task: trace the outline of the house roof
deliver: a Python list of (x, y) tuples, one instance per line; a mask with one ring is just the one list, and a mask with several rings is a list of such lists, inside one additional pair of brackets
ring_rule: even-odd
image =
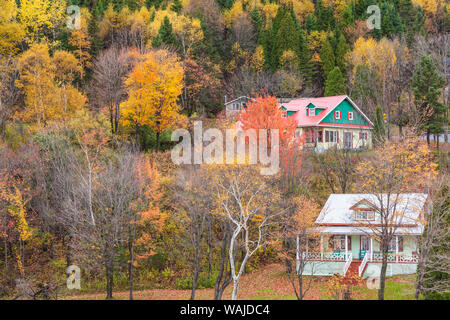
[(244, 98), (247, 100), (254, 100), (256, 99), (245, 96), (241, 96), (239, 97), (234, 99), (226, 102), (225, 105), (227, 105), (236, 101), (240, 100)]
[[(292, 116), (298, 122), (299, 127), (306, 126), (318, 126), (323, 119), (331, 112), (343, 101), (347, 99), (352, 105), (373, 128), (373, 124), (370, 120), (358, 107), (347, 95), (340, 95), (336, 96), (313, 98), (303, 98), (291, 100), (290, 102), (281, 104), (287, 111), (292, 111), (296, 112)], [(321, 113), (315, 116), (307, 116), (306, 112), (298, 112), (306, 109), (309, 104), (313, 104), (317, 108), (325, 109)], [(340, 125), (345, 127), (350, 126), (347, 124)], [(364, 127), (360, 125), (356, 125), (356, 127)]]
[[(361, 227), (362, 222), (354, 219), (354, 209), (357, 209), (355, 205), (360, 204), (358, 207), (365, 207), (369, 208), (375, 206), (380, 207), (380, 200), (376, 195), (370, 194), (331, 194), (321, 212), (315, 222), (317, 224), (326, 228), (337, 228), (341, 230), (344, 226), (347, 232), (356, 228), (359, 230), (369, 227)], [(415, 228), (417, 232), (421, 232), (422, 228), (419, 219), (420, 215), (424, 210), (424, 206), (427, 199), (427, 195), (423, 193), (412, 193), (408, 194), (391, 195), (390, 207), (389, 210), (391, 215), (394, 211), (397, 213), (393, 220), (398, 227), (397, 233), (403, 229), (411, 231)], [(383, 193), (380, 197), (384, 207), (387, 208), (387, 195)], [(365, 222), (371, 227), (376, 226), (379, 221), (376, 217), (375, 221)]]

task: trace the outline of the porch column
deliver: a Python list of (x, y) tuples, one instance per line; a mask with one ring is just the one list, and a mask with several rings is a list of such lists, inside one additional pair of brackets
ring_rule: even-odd
[(297, 236), (296, 240), (297, 248), (296, 253), (296, 257), (297, 261), (298, 261), (300, 257), (299, 256), (299, 249), (300, 251), (299, 244), (299, 236)]
[(370, 260), (371, 262), (373, 259), (373, 239), (374, 238), (370, 237)]
[(396, 252), (395, 250), (396, 258), (396, 262), (398, 262), (398, 237), (397, 234), (395, 238), (396, 246)]
[(348, 255), (348, 237), (346, 233), (345, 238), (345, 258), (347, 261)]
[(320, 255), (322, 261), (323, 258), (323, 236), (321, 233), (320, 240)]

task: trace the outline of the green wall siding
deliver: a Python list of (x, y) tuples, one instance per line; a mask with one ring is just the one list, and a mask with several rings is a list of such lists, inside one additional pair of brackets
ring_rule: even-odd
[[(355, 110), (349, 101), (345, 100), (344, 100), (331, 112), (320, 122), (323, 123), (334, 123), (343, 124), (364, 125), (368, 125), (367, 121), (362, 117), (360, 113)], [(334, 115), (334, 111), (341, 111), (341, 119), (335, 119)], [(351, 120), (353, 121), (348, 120), (348, 112), (354, 112), (354, 120)]]

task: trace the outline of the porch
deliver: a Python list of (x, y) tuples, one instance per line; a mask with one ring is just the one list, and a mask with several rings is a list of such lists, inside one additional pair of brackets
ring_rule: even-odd
[[(371, 237), (363, 235), (336, 234), (338, 235), (331, 235), (328, 239), (328, 246), (324, 242), (324, 234), (320, 238), (320, 247), (319, 251), (309, 251), (303, 252), (303, 257), (308, 260), (333, 261), (347, 261), (351, 254), (353, 260), (363, 261), (366, 257), (369, 262), (382, 262), (382, 254), (379, 247), (379, 243)], [(402, 236), (396, 235), (389, 245), (388, 258), (388, 262), (397, 263), (418, 263), (418, 258), (417, 250), (415, 247), (415, 242), (413, 237)]]
[[(379, 243), (374, 239), (366, 235), (342, 234), (328, 236), (328, 241), (325, 241), (325, 236), (321, 234), (319, 248), (308, 248), (303, 252), (297, 254), (298, 261), (302, 260), (310, 264), (314, 264), (316, 268), (323, 269), (321, 275), (334, 274), (337, 268), (341, 274), (345, 276), (351, 265), (357, 265), (358, 275), (363, 276), (370, 263), (372, 268), (376, 265), (380, 265), (382, 261), (382, 254), (379, 248)], [(415, 237), (401, 236), (395, 236), (389, 245), (389, 250), (387, 258), (389, 265), (398, 265), (398, 267), (391, 266), (391, 273), (397, 269), (402, 270), (405, 268), (400, 265), (410, 264), (412, 267), (418, 263), (418, 258)], [(406, 267), (409, 271), (413, 269)], [(374, 272), (371, 269), (369, 273)]]

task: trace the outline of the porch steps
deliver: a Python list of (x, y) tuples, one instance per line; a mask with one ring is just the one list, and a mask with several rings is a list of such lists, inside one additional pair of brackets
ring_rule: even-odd
[(350, 265), (344, 278), (343, 279), (343, 284), (352, 285), (358, 284), (361, 280), (359, 276), (359, 266), (361, 265), (361, 261), (359, 260), (353, 260)]

